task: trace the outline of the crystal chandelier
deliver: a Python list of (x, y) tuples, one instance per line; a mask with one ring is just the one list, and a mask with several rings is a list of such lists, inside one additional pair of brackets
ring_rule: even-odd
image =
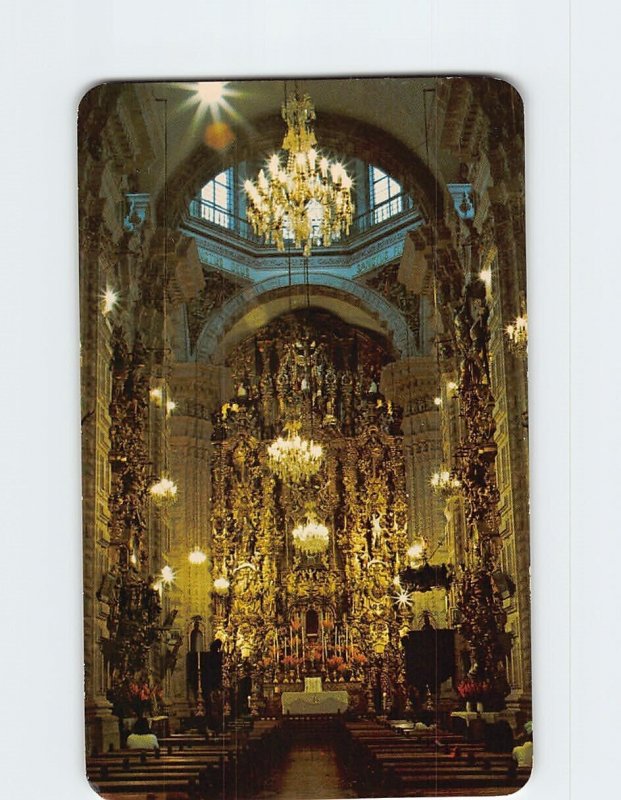
[(430, 479), (430, 484), (432, 489), (435, 493), (447, 496), (451, 496), (457, 493), (461, 485), (459, 480), (451, 476), (450, 472), (443, 467), (441, 467), (439, 471), (433, 473)]
[(220, 596), (224, 596), (228, 593), (230, 585), (228, 578), (224, 576), (221, 576), (215, 579), (213, 586), (216, 593)]
[(406, 554), (411, 566), (414, 566), (419, 564), (426, 560), (427, 556), (427, 543), (423, 537), (414, 540), (408, 549)]
[(328, 548), (329, 542), (329, 533), (327, 527), (313, 519), (309, 516), (306, 523), (300, 524), (292, 532), (294, 546), (299, 550), (309, 555), (315, 555), (323, 552)]
[(517, 316), (515, 320), (504, 329), (509, 340), (511, 349), (518, 354), (525, 354), (527, 350), (528, 340), (528, 329), (527, 316), (524, 311), (520, 316)]
[(323, 447), (312, 440), (303, 439), (299, 434), (300, 426), (299, 421), (285, 426), (286, 438), (278, 437), (267, 449), (269, 465), (272, 470), (279, 478), (296, 483), (306, 480), (316, 474), (323, 460)]
[(207, 556), (203, 550), (197, 544), (192, 550), (189, 554), (188, 559), (190, 563), (195, 565), (199, 565), (205, 562), (207, 558)]
[(150, 490), (149, 490), (152, 497), (158, 504), (163, 505), (174, 502), (176, 500), (177, 492), (177, 485), (166, 476), (162, 476), (159, 481), (150, 486)]
[(255, 184), (250, 180), (245, 180), (244, 187), (249, 200), (247, 216), (255, 232), (282, 252), (285, 239), (293, 240), (297, 248), (303, 247), (304, 256), (309, 256), (312, 244), (329, 246), (333, 240), (349, 233), (354, 209), (351, 197), (352, 180), (341, 164), (330, 162), (315, 149), (317, 142), (312, 124), (316, 118), (314, 107), (308, 94), (301, 97), (296, 93), (282, 105), (282, 117), (288, 127), (281, 147), (287, 154), (284, 167), (277, 153), (272, 155), (268, 164), (268, 177), (261, 168)]

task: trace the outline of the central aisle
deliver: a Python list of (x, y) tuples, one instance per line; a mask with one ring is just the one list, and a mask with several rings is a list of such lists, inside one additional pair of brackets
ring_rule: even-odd
[(334, 800), (357, 797), (352, 789), (348, 787), (338, 763), (331, 739), (329, 737), (325, 744), (316, 742), (308, 743), (297, 742), (293, 746), (281, 770), (272, 777), (269, 787), (258, 796), (263, 800)]

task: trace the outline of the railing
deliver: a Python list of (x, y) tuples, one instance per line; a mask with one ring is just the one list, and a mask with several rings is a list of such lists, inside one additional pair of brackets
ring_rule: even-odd
[(262, 243), (263, 239), (255, 234), (249, 222), (244, 218), (239, 217), (210, 202), (198, 198), (191, 201), (189, 211), (191, 217), (202, 221), (208, 225), (223, 228), (228, 231), (252, 242), (258, 243)]
[[(414, 210), (414, 202), (409, 194), (401, 193), (366, 211), (354, 218), (348, 235), (341, 237), (340, 242), (349, 241), (353, 238), (372, 229), (383, 225), (389, 221), (394, 224)], [(256, 235), (247, 219), (239, 217), (216, 205), (198, 198), (191, 201), (189, 208), (189, 213), (192, 218), (199, 220), (214, 228), (221, 228), (248, 241), (259, 244), (263, 244), (263, 238)], [(316, 246), (321, 247), (320, 242)]]

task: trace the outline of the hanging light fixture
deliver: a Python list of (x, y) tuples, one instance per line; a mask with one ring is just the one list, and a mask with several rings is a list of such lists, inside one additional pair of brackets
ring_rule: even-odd
[(269, 466), (280, 479), (297, 483), (307, 480), (317, 473), (323, 461), (323, 449), (321, 445), (313, 441), (302, 438), (299, 433), (301, 426), (299, 420), (285, 424), (285, 437), (279, 436), (267, 449)]
[(229, 592), (230, 583), (228, 579), (224, 576), (219, 576), (214, 582), (213, 586), (216, 593), (220, 596), (224, 596)]
[(302, 523), (295, 527), (292, 533), (294, 546), (300, 551), (309, 555), (314, 555), (322, 553), (327, 550), (329, 543), (329, 532), (327, 527), (322, 523), (318, 522), (309, 515), (306, 522)]
[(160, 576), (160, 580), (161, 584), (169, 586), (174, 582), (176, 575), (173, 569), (170, 565), (165, 565), (161, 570)]
[(297, 92), (284, 102), (281, 113), (287, 127), (281, 149), (287, 153), (284, 166), (278, 154), (273, 154), (268, 163), (268, 176), (262, 168), (255, 182), (246, 179), (244, 186), (249, 202), (247, 211), (248, 219), (256, 234), (283, 251), (285, 239), (293, 240), (297, 248), (303, 247), (304, 256), (310, 255), (312, 245), (329, 246), (333, 240), (349, 233), (354, 209), (351, 197), (352, 179), (340, 163), (331, 163), (315, 149), (317, 142), (312, 124), (317, 117), (309, 95), (300, 96)]
[(202, 564), (207, 560), (207, 556), (200, 546), (196, 545), (189, 554), (188, 559), (190, 563), (194, 565), (198, 565)]
[(450, 472), (446, 468), (442, 466), (438, 471), (433, 473), (430, 479), (430, 484), (432, 489), (435, 493), (442, 494), (446, 496), (451, 496), (457, 493), (461, 485), (460, 481), (456, 478), (452, 477)]
[(427, 559), (427, 543), (423, 537), (419, 537), (413, 541), (408, 549), (406, 554), (411, 566), (416, 566)]
[(524, 311), (521, 315), (517, 316), (513, 322), (506, 326), (505, 331), (510, 343), (510, 348), (516, 353), (520, 355), (525, 355), (527, 351), (528, 341), (528, 327), (527, 316)]
[(174, 502), (176, 499), (178, 490), (176, 483), (166, 476), (162, 476), (159, 481), (151, 485), (149, 490), (152, 498), (159, 505), (165, 505)]

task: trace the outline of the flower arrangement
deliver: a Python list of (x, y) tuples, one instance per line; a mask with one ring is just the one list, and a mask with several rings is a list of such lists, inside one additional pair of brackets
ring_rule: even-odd
[(484, 681), (467, 678), (458, 684), (457, 689), (460, 696), (467, 701), (479, 701), (489, 696), (492, 690), (491, 685), (488, 681), (482, 680)]
[(326, 662), (327, 667), (332, 670), (337, 670), (344, 662), (342, 657), (338, 656), (331, 656)]
[(124, 717), (134, 715), (139, 717), (156, 713), (160, 707), (163, 695), (162, 688), (158, 684), (150, 685), (148, 681), (142, 678), (131, 679), (127, 678), (109, 692), (109, 697), (114, 707), (113, 711), (118, 716)]
[(308, 658), (311, 662), (316, 663), (320, 661), (322, 657), (322, 653), (321, 648), (317, 647), (308, 651)]
[(300, 663), (300, 659), (299, 659), (294, 656), (288, 655), (283, 657), (283, 665), (287, 668), (295, 668)]
[(350, 668), (348, 664), (344, 662), (337, 666), (337, 670), (340, 674), (344, 674), (346, 672), (350, 670)]
[(364, 666), (368, 661), (367, 657), (363, 653), (359, 652), (354, 652), (351, 657), (352, 663), (357, 666)]

